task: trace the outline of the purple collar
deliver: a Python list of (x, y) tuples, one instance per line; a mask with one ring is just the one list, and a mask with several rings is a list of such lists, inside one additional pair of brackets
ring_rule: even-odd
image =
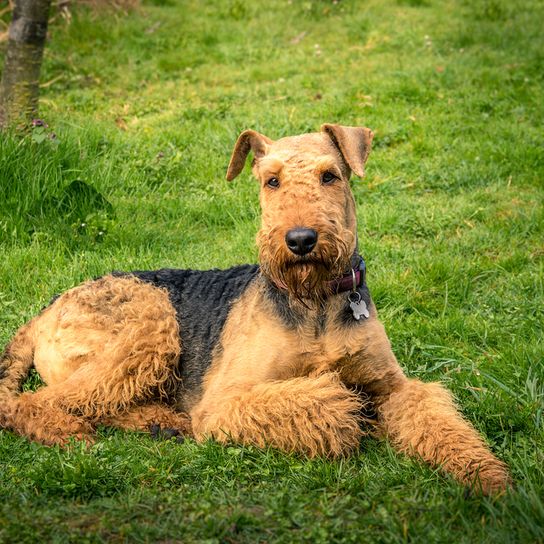
[(353, 291), (365, 284), (366, 272), (366, 265), (364, 259), (359, 256), (358, 258), (358, 262), (348, 273), (341, 277), (330, 281), (328, 283), (331, 294), (337, 294), (348, 291)]

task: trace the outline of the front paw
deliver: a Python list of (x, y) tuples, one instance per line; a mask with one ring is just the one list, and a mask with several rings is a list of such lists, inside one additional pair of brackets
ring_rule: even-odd
[(482, 494), (488, 496), (497, 496), (503, 494), (513, 487), (513, 483), (506, 467), (503, 463), (497, 460), (494, 463), (481, 466), (467, 478), (471, 491), (477, 494)]

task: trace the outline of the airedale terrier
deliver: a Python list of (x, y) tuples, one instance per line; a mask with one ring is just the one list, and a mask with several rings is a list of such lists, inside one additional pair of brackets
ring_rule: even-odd
[[(490, 494), (507, 489), (510, 480), (506, 466), (491, 453), (478, 433), (458, 412), (450, 394), (440, 385), (407, 378), (398, 364), (367, 288), (364, 262), (358, 254), (355, 205), (349, 182), (352, 172), (362, 177), (374, 134), (367, 128), (324, 124), (320, 132), (272, 140), (250, 129), (241, 133), (235, 145), (227, 172), (229, 182), (241, 173), (250, 150), (255, 156), (251, 167), (261, 186), (262, 226), (257, 236), (261, 265), (244, 265), (225, 270), (194, 271), (165, 269), (149, 272), (116, 273), (88, 282), (59, 296), (39, 315), (19, 330), (0, 360), (0, 425), (45, 444), (65, 443), (71, 436), (90, 441), (96, 424), (143, 430), (155, 425), (174, 428), (203, 441), (206, 437), (300, 452), (312, 456), (340, 456), (356, 450), (365, 432), (386, 436), (399, 451), (412, 454), (454, 475), (459, 480)], [(35, 392), (19, 393), (19, 387), (33, 364), (46, 385)]]

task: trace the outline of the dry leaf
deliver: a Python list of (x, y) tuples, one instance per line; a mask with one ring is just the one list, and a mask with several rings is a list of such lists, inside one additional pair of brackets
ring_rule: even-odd
[(305, 31), (303, 31), (292, 39), (290, 42), (291, 44), (296, 45), (301, 42), (304, 37), (306, 36), (307, 32)]
[(128, 130), (128, 127), (125, 120), (121, 117), (117, 117), (115, 120), (115, 124), (116, 124), (118, 128), (124, 131)]

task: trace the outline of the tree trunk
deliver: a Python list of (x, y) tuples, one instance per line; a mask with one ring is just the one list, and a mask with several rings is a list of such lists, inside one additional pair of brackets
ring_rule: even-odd
[(12, 20), (9, 29), (9, 38), (0, 88), (0, 130), (12, 126), (27, 125), (33, 118), (37, 117), (38, 108), (39, 82), (40, 71), (47, 30), (49, 11), (52, 0), (15, 0)]

